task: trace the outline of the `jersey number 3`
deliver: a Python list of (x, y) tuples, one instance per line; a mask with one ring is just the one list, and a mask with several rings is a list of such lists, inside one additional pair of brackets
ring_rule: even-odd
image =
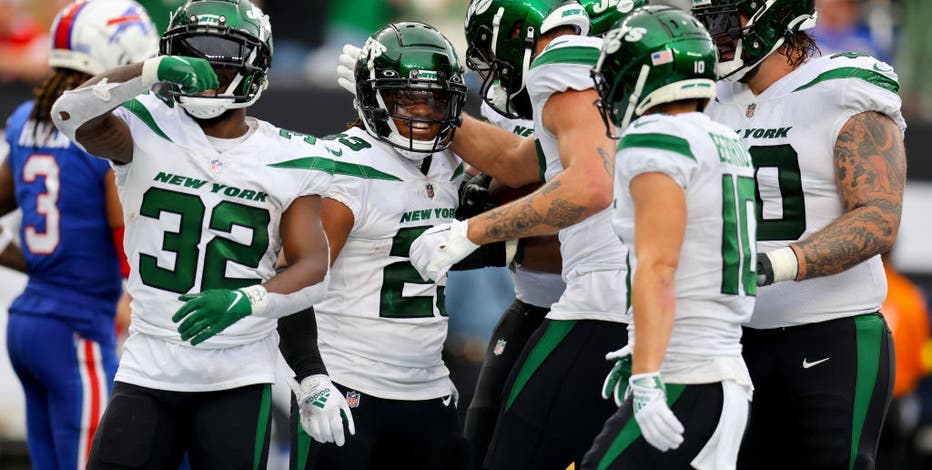
[[(199, 196), (151, 187), (144, 195), (139, 216), (159, 219), (163, 212), (178, 214), (179, 218), (179, 230), (175, 232), (165, 232), (162, 243), (162, 249), (175, 255), (174, 267), (170, 269), (158, 267), (158, 257), (142, 253), (139, 262), (139, 271), (142, 282), (146, 285), (160, 289), (178, 293), (187, 293), (194, 287), (200, 254), (199, 246), (205, 212), (204, 204)], [(259, 278), (230, 278), (226, 276), (227, 261), (231, 261), (252, 268), (257, 268), (269, 245), (268, 225), (270, 221), (270, 213), (265, 209), (224, 201), (214, 207), (210, 216), (209, 228), (221, 232), (232, 233), (234, 225), (252, 230), (252, 237), (249, 245), (241, 244), (227, 238), (215, 237), (206, 244), (200, 291), (211, 289), (235, 289), (258, 283)]]

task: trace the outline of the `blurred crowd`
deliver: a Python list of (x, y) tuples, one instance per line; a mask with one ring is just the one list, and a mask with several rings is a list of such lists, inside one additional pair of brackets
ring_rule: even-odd
[[(449, 37), (459, 49), (463, 47), (462, 20), (467, 2), (463, 0), (363, 0), (347, 1), (313, 0), (298, 2), (282, 0), (257, 1), (270, 15), (275, 26), (275, 58), (272, 72), (277, 85), (336, 87), (334, 66), (342, 45), (348, 43), (361, 44), (369, 34), (388, 22), (408, 18), (416, 18), (435, 25)], [(927, 18), (932, 17), (932, 2), (921, 0), (816, 0), (820, 23), (814, 32), (823, 54), (842, 52), (864, 52), (891, 63), (900, 73), (905, 110), (910, 117), (932, 121), (932, 77), (922, 73), (932, 62), (932, 39), (925, 31)], [(36, 82), (46, 71), (48, 29), (55, 14), (68, 0), (0, 0), (0, 82), (17, 81)], [(141, 0), (160, 29), (167, 25), (170, 12), (184, 0)]]

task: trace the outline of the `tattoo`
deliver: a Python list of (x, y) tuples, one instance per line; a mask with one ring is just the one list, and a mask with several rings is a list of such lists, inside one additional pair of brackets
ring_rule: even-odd
[(598, 146), (597, 151), (601, 159), (606, 172), (609, 177), (614, 177), (613, 173), (614, 169), (614, 158), (611, 153)]
[(796, 244), (797, 252), (801, 254), (799, 280), (839, 273), (891, 248), (899, 227), (906, 172), (906, 162), (902, 135), (891, 118), (876, 112), (866, 112), (850, 118), (839, 134), (834, 150), (836, 181), (844, 206), (845, 213), (819, 232)]
[(550, 225), (561, 227), (566, 227), (578, 222), (585, 209), (583, 206), (577, 205), (561, 199), (557, 199), (552, 202), (547, 214), (547, 219)]
[(488, 212), (489, 219), (499, 219), (499, 222), (490, 225), (487, 231), (487, 235), (494, 238), (505, 240), (519, 238), (524, 231), (541, 224), (543, 217), (528, 203), (523, 204), (510, 204), (501, 208)]
[(540, 204), (540, 199), (562, 187), (562, 183), (558, 179), (547, 183), (530, 195), (506, 205), (489, 211), (479, 217), (484, 217), (490, 222), (486, 232), (487, 236), (497, 240), (506, 240), (526, 237), (531, 232), (541, 226), (546, 226), (549, 231), (558, 230), (577, 223), (582, 219), (585, 212), (585, 207), (571, 203), (563, 199), (554, 199), (547, 210), (546, 215), (542, 215), (534, 206)]

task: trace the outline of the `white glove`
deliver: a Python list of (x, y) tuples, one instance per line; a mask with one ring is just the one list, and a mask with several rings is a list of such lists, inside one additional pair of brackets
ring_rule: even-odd
[(423, 279), (439, 280), (449, 270), (451, 266), (463, 259), (479, 247), (467, 238), (468, 221), (453, 221), (453, 222), (436, 226), (426, 231), (414, 240), (409, 251), (410, 262), (419, 273)]
[(618, 350), (606, 354), (605, 359), (616, 362), (604, 380), (601, 395), (603, 399), (614, 398), (615, 405), (620, 407), (624, 399), (625, 394), (631, 374), (632, 360), (632, 348), (629, 344)]
[(350, 409), (343, 395), (332, 383), (326, 374), (315, 374), (302, 380), (300, 385), (293, 379), (289, 379), (289, 383), (296, 397), (300, 413), (301, 424), (306, 433), (316, 441), (322, 443), (335, 442), (337, 446), (342, 446), (345, 442), (344, 428), (342, 415), (346, 420), (350, 435), (355, 435), (355, 426)]
[(355, 72), (355, 66), (361, 54), (361, 49), (351, 44), (346, 44), (343, 48), (342, 52), (339, 58), (339, 64), (337, 68), (338, 85), (350, 92), (355, 97), (356, 93)]
[(669, 408), (664, 385), (658, 372), (632, 375), (629, 381), (629, 390), (633, 395), (633, 402), (634, 416), (646, 441), (661, 452), (678, 448), (683, 441), (684, 427)]

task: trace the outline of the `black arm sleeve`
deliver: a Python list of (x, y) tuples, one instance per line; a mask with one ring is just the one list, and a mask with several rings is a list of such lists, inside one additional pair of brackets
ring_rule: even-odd
[(279, 318), (277, 328), (280, 339), (279, 348), (286, 362), (294, 371), (298, 382), (311, 375), (318, 374), (326, 374), (327, 372), (320, 354), (317, 342), (317, 332), (316, 319), (313, 307), (310, 307), (297, 313)]

